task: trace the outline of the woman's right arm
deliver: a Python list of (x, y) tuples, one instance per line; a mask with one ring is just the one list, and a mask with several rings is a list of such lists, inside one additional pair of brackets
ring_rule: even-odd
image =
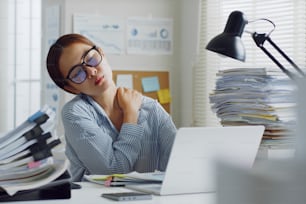
[(69, 106), (64, 106), (62, 113), (63, 124), (64, 124), (66, 140), (77, 154), (78, 158), (82, 163), (83, 166), (92, 174), (126, 173), (132, 171), (134, 164), (138, 157), (141, 147), (141, 141), (144, 130), (140, 125), (129, 123), (124, 123), (117, 138), (113, 135), (110, 135), (116, 133), (109, 132), (98, 126), (98, 125), (93, 116), (90, 115), (88, 109), (75, 105), (71, 105)]

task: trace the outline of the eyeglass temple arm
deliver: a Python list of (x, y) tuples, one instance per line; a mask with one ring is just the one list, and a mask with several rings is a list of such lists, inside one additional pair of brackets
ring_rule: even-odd
[(269, 36), (270, 35), (263, 34), (259, 34), (255, 32), (252, 34), (253, 39), (258, 47), (277, 65), (287, 76), (293, 80), (295, 80), (296, 76), (293, 74), (282, 65), (267, 49), (263, 46), (265, 41), (267, 40), (287, 61), (304, 77), (305, 77), (305, 73), (286, 55), (272, 40)]

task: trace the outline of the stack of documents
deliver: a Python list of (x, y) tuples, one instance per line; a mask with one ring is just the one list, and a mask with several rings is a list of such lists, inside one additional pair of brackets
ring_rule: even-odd
[(121, 174), (101, 175), (85, 175), (84, 177), (87, 181), (103, 185), (107, 187), (125, 186), (126, 185), (141, 184), (158, 183), (162, 183), (164, 176), (164, 172), (153, 172), (143, 173), (135, 172), (136, 171), (129, 173), (125, 174)]
[[(12, 198), (17, 197), (19, 193), (23, 195), (28, 191), (38, 189), (43, 186), (49, 185), (56, 180), (58, 184), (63, 182), (58, 180), (57, 179), (67, 171), (68, 164), (67, 160), (63, 153), (53, 153), (52, 149), (60, 143), (60, 140), (51, 134), (54, 129), (55, 119), (55, 112), (48, 106), (44, 106), (43, 108), (31, 116), (23, 123), (16, 128), (1, 136), (0, 139), (0, 202), (3, 199), (7, 199), (11, 196)], [(68, 183), (70, 178), (69, 177), (65, 179)]]
[(296, 88), (292, 80), (283, 74), (276, 71), (269, 71), (264, 68), (233, 68), (235, 69), (220, 70), (217, 74), (217, 79), (215, 88), (210, 95), (210, 101), (212, 109), (216, 114), (223, 126), (240, 125), (265, 125), (265, 130), (263, 139), (282, 139), (282, 143), (291, 143), (293, 138), (294, 133), (293, 132), (296, 121), (296, 115), (295, 111), (296, 103), (293, 93)]

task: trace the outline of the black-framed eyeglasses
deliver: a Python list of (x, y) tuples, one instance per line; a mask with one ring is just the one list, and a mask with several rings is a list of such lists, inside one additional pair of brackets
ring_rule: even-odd
[(102, 55), (99, 51), (97, 47), (94, 45), (93, 47), (86, 52), (84, 54), (82, 57), (82, 63), (74, 66), (70, 69), (66, 79), (68, 79), (75, 83), (80, 84), (84, 82), (86, 80), (87, 76), (87, 71), (85, 70), (85, 66), (94, 67), (98, 66), (101, 63), (102, 59)]

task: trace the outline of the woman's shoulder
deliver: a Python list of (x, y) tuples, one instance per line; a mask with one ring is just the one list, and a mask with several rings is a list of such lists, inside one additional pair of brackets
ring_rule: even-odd
[(66, 103), (64, 105), (62, 109), (62, 114), (72, 114), (77, 113), (75, 114), (90, 113), (93, 108), (92, 106), (84, 95), (78, 95), (76, 96)]
[(143, 107), (141, 108), (150, 108), (158, 106), (159, 103), (158, 103), (157, 99), (153, 99), (153, 98), (147, 96), (143, 96), (143, 100), (142, 105)]
[(153, 114), (157, 115), (161, 114), (165, 114), (166, 112), (162, 105), (159, 103), (157, 99), (152, 98), (145, 96), (143, 96), (143, 102), (141, 108), (142, 111), (149, 114)]

